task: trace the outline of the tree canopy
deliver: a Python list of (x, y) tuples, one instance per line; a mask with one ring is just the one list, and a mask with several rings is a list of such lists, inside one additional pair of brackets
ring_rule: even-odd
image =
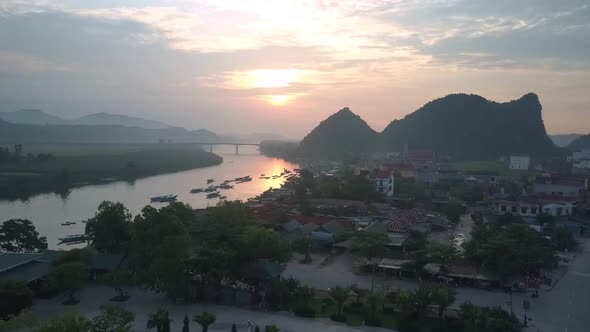
[(125, 250), (125, 246), (131, 239), (131, 215), (122, 203), (115, 203), (107, 201), (103, 201), (99, 206), (97, 211), (94, 217), (86, 221), (86, 234), (92, 241), (92, 245), (96, 250), (111, 253), (123, 253)]
[(27, 253), (34, 252), (38, 252), (47, 249), (47, 239), (43, 236), (40, 237), (33, 224), (30, 220), (22, 219), (11, 219), (4, 222), (0, 226), (0, 247), (4, 250), (11, 252)]

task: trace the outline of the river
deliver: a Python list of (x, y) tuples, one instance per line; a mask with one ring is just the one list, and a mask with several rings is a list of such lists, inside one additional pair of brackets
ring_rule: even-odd
[[(72, 234), (84, 233), (84, 225), (81, 221), (92, 217), (101, 201), (108, 200), (123, 203), (134, 216), (145, 206), (149, 204), (156, 207), (163, 207), (166, 203), (150, 203), (150, 197), (171, 194), (178, 195), (178, 200), (189, 204), (194, 208), (202, 208), (217, 204), (218, 199), (206, 199), (206, 193), (191, 194), (189, 189), (207, 187), (206, 179), (215, 179), (215, 184), (225, 180), (248, 175), (252, 176), (253, 181), (234, 185), (234, 189), (220, 191), (230, 200), (244, 200), (251, 198), (272, 187), (279, 188), (285, 178), (271, 179), (258, 179), (262, 173), (268, 176), (277, 175), (285, 168), (292, 170), (296, 165), (280, 159), (270, 158), (262, 155), (253, 147), (240, 146), (240, 155), (235, 155), (235, 147), (215, 147), (213, 152), (224, 158), (223, 164), (216, 166), (154, 176), (137, 180), (133, 183), (123, 181), (100, 185), (94, 185), (73, 189), (65, 199), (56, 194), (42, 194), (25, 201), (0, 201), (0, 222), (13, 218), (28, 219), (34, 223), (39, 234), (47, 237), (49, 248), (56, 249), (66, 247), (58, 245), (58, 238)], [(65, 221), (77, 222), (70, 226), (60, 226)]]

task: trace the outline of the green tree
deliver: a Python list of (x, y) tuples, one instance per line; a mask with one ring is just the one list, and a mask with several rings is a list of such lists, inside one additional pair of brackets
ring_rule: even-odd
[(237, 332), (237, 328), (235, 323), (232, 323), (231, 332)]
[(76, 291), (80, 290), (83, 284), (88, 278), (87, 266), (81, 263), (66, 263), (58, 266), (54, 266), (50, 272), (49, 276), (60, 291), (64, 293), (67, 299), (65, 303), (70, 304), (77, 303), (75, 296)]
[(453, 224), (457, 224), (460, 220), (460, 218), (465, 212), (465, 207), (459, 204), (453, 203), (451, 203), (446, 206), (445, 211), (446, 216)]
[(189, 326), (190, 322), (188, 316), (185, 314), (183, 321), (183, 325), (182, 332), (190, 332), (190, 330)]
[(40, 324), (39, 318), (27, 310), (22, 310), (18, 315), (11, 316), (7, 319), (0, 318), (0, 331), (36, 331)]
[(206, 311), (204, 311), (200, 314), (194, 316), (193, 321), (200, 325), (202, 328), (202, 332), (207, 332), (210, 325), (212, 325), (216, 320), (216, 316), (213, 314)]
[(149, 315), (147, 323), (147, 329), (151, 329), (155, 328), (157, 332), (170, 332), (170, 325), (171, 321), (168, 311), (163, 308), (159, 308), (156, 312)]
[(280, 332), (280, 329), (275, 325), (269, 325), (265, 326), (265, 332)]
[(22, 219), (11, 219), (3, 222), (0, 226), (0, 248), (6, 251), (23, 253), (38, 252), (47, 249), (47, 242), (46, 237), (40, 237), (33, 224), (30, 220)]
[(92, 324), (89, 320), (82, 316), (78, 314), (66, 314), (50, 320), (42, 324), (35, 332), (92, 332)]
[(254, 332), (260, 332), (260, 330), (259, 326), (256, 326)]
[(145, 280), (150, 288), (157, 291), (164, 292), (172, 299), (178, 299), (186, 294), (187, 280), (187, 276), (186, 263), (190, 254), (190, 240), (187, 235), (179, 236), (167, 237), (161, 245), (159, 245), (154, 254), (153, 260), (145, 276)]
[(479, 307), (469, 303), (465, 303), (460, 307), (459, 316), (459, 322), (464, 332), (496, 332), (500, 331), (505, 332), (519, 332), (522, 330), (520, 320), (513, 314), (511, 314), (499, 307)]
[(33, 294), (29, 287), (24, 282), (15, 280), (0, 280), (0, 320), (10, 318), (8, 317), (18, 315), (19, 313), (32, 305)]
[(111, 253), (124, 253), (126, 244), (131, 240), (131, 231), (132, 227), (131, 220), (131, 215), (125, 206), (121, 203), (115, 203), (107, 201), (103, 201), (99, 206), (97, 211), (94, 217), (86, 221), (86, 234), (92, 241), (93, 247), (100, 251)]
[(288, 259), (290, 255), (288, 243), (274, 230), (266, 229), (259, 226), (250, 226), (245, 228), (238, 241), (238, 252), (247, 258), (254, 258), (269, 259), (275, 261), (284, 262)]
[(79, 263), (88, 266), (90, 263), (92, 258), (96, 253), (87, 248), (76, 248), (66, 251), (60, 252), (55, 259), (52, 264), (53, 266), (57, 266), (65, 264), (74, 263)]
[(92, 319), (92, 327), (91, 332), (126, 332), (131, 331), (131, 324), (135, 318), (133, 313), (119, 306), (113, 305), (105, 305), (101, 306), (101, 313)]
[(301, 286), (299, 289), (299, 298), (301, 301), (304, 307), (309, 307), (311, 301), (315, 295), (315, 291), (313, 288), (306, 286)]
[(445, 267), (449, 267), (459, 256), (457, 249), (452, 245), (433, 244), (427, 247), (426, 252), (427, 250), (426, 256), (433, 262), (438, 263)]
[(442, 319), (447, 308), (451, 306), (455, 302), (456, 296), (456, 291), (453, 289), (446, 286), (438, 285), (432, 287), (432, 303), (438, 306), (438, 313), (439, 319)]
[(410, 302), (412, 313), (419, 318), (421, 318), (425, 316), (427, 312), (429, 306), (433, 303), (432, 288), (424, 286), (420, 286), (419, 288), (414, 291), (409, 294), (411, 294), (410, 298)]
[(551, 241), (552, 247), (560, 251), (576, 249), (577, 243), (574, 237), (572, 232), (566, 227), (562, 225), (557, 225), (553, 230), (551, 237)]
[(373, 320), (377, 318), (377, 311), (379, 306), (383, 304), (384, 298), (380, 293), (375, 292), (371, 292), (366, 296), (366, 300), (369, 310), (368, 314), (370, 319)]
[(311, 262), (311, 256), (310, 258), (312, 244), (313, 244), (310, 236), (303, 236), (296, 239), (292, 242), (292, 245), (293, 249), (300, 253), (303, 253), (305, 256), (303, 263), (307, 263)]
[(345, 288), (337, 286), (338, 287), (332, 288), (330, 289), (329, 293), (330, 297), (334, 300), (337, 306), (337, 315), (341, 318), (344, 304), (348, 298), (350, 290), (347, 288)]

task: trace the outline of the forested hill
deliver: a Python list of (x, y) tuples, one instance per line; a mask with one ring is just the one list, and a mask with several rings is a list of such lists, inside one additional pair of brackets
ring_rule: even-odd
[(356, 154), (373, 151), (378, 140), (378, 133), (371, 129), (367, 123), (357, 115), (352, 112), (348, 108), (344, 108), (323, 121), (304, 138), (300, 144), (300, 154), (304, 156), (318, 158), (336, 158), (343, 157), (350, 154)]
[(554, 146), (551, 140), (547, 135), (541, 113), (542, 107), (536, 94), (530, 93), (516, 100), (505, 103), (499, 103), (487, 100), (477, 95), (455, 94), (429, 102), (417, 111), (408, 115), (404, 119), (394, 121), (383, 131), (382, 136), (386, 148), (399, 151), (406, 143), (410, 149), (426, 149), (462, 158), (489, 158), (513, 152), (527, 153), (535, 155), (541, 155), (551, 152)]
[(431, 150), (441, 154), (463, 159), (488, 159), (511, 153), (527, 153), (537, 156), (552, 154), (556, 148), (546, 132), (541, 113), (542, 107), (536, 94), (530, 93), (517, 100), (501, 103), (490, 101), (478, 95), (454, 94), (432, 101), (402, 119), (391, 122), (380, 134), (375, 132), (359, 117), (346, 108), (331, 116), (314, 129), (301, 143), (300, 154), (306, 157), (332, 157), (346, 154), (379, 151), (402, 151), (405, 145), (411, 150)]
[(113, 125), (89, 126), (91, 125), (33, 125), (15, 124), (0, 120), (0, 143), (119, 143), (156, 143), (161, 140), (172, 141), (177, 143), (198, 142), (210, 142), (216, 140), (216, 135), (210, 131), (204, 130), (189, 131), (181, 128), (151, 129)]
[(571, 150), (575, 150), (590, 149), (590, 134), (582, 136), (581, 136), (576, 139), (570, 143), (567, 147), (567, 148)]

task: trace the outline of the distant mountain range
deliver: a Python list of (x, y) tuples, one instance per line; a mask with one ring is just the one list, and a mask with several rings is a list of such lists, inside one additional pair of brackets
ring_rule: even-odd
[(560, 147), (566, 147), (571, 143), (578, 138), (585, 135), (581, 134), (556, 134), (554, 135), (549, 135), (554, 144)]
[(28, 109), (9, 112), (0, 112), (0, 119), (4, 120), (11, 123), (20, 124), (43, 125), (116, 125), (131, 127), (137, 127), (151, 129), (161, 129), (173, 127), (162, 122), (145, 119), (141, 118), (122, 115), (106, 113), (97, 113), (84, 116), (74, 119), (64, 119), (40, 110)]
[(463, 159), (479, 159), (496, 158), (501, 155), (512, 153), (527, 153), (538, 156), (553, 153), (556, 149), (546, 132), (541, 115), (542, 108), (537, 95), (530, 93), (517, 100), (504, 103), (497, 103), (476, 95), (454, 94), (432, 101), (400, 120), (393, 121), (380, 133), (375, 132), (359, 117), (346, 108), (336, 113), (320, 123), (314, 130), (303, 139), (300, 145), (300, 154), (309, 157), (335, 157), (351, 154), (379, 151), (401, 151), (406, 147), (411, 150), (431, 150), (441, 154)]
[(569, 144), (568, 144), (567, 148), (572, 151), (586, 149), (590, 149), (590, 134), (586, 134), (588, 135), (580, 135)]
[(21, 144), (34, 143), (110, 143), (114, 144), (125, 143), (135, 144), (144, 143), (157, 143), (163, 141), (171, 141), (177, 143), (204, 142), (214, 142), (218, 139), (216, 134), (204, 129), (191, 131), (181, 128), (172, 127), (163, 129), (153, 129), (137, 127), (130, 127), (118, 125), (57, 125), (53, 124), (43, 125), (20, 124), (10, 123), (0, 119), (0, 144), (23, 143)]

